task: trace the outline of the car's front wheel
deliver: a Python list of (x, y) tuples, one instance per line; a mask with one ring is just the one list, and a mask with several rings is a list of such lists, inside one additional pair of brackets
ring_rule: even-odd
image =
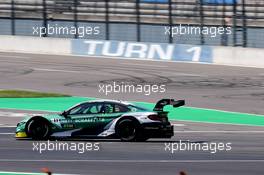
[(43, 140), (47, 139), (50, 135), (50, 124), (47, 120), (40, 117), (36, 117), (29, 120), (26, 125), (26, 132), (28, 136), (35, 140)]

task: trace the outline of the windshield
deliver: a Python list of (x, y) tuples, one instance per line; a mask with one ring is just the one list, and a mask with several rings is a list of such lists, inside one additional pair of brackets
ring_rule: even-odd
[(134, 112), (141, 111), (150, 111), (148, 109), (141, 107), (140, 107), (133, 105), (129, 104), (131, 105), (126, 106), (130, 109), (130, 111)]

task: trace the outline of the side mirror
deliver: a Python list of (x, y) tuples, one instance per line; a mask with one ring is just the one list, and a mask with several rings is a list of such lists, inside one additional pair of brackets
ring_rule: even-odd
[(66, 119), (68, 115), (67, 111), (64, 111), (61, 113), (62, 117), (63, 115)]

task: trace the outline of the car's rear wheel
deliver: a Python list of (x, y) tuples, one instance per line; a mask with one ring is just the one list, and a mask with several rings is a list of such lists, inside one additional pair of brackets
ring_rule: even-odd
[(136, 141), (137, 139), (139, 128), (139, 124), (135, 120), (128, 118), (124, 118), (126, 119), (122, 119), (117, 123), (116, 128), (116, 132), (117, 136), (122, 140), (120, 141)]
[(47, 120), (40, 117), (35, 117), (37, 118), (33, 118), (27, 122), (26, 127), (26, 132), (28, 136), (35, 140), (44, 140), (49, 138), (51, 132), (50, 128), (50, 124)]

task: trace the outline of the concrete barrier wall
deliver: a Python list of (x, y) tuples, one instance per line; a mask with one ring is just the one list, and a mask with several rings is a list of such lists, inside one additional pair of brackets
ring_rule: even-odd
[(213, 50), (213, 63), (215, 64), (234, 65), (250, 67), (257, 67), (264, 68), (264, 49), (247, 48), (235, 47), (214, 47)]
[(9, 52), (23, 52), (27, 53), (46, 54), (71, 54), (71, 44), (70, 39), (58, 38), (42, 38), (36, 37), (16, 36), (0, 35), (0, 51)]
[(43, 38), (19, 36), (10, 36), (2, 35), (0, 38), (0, 51), (7, 52), (17, 52), (41, 54), (70, 55), (78, 55), (90, 57), (92, 56), (101, 57), (111, 57), (127, 59), (141, 59), (165, 61), (177, 61), (205, 63), (224, 65), (254, 67), (264, 68), (264, 49), (232, 47), (217, 47), (193, 45), (189, 45), (158, 43), (143, 43), (119, 41), (107, 41), (74, 39), (54, 38)]

